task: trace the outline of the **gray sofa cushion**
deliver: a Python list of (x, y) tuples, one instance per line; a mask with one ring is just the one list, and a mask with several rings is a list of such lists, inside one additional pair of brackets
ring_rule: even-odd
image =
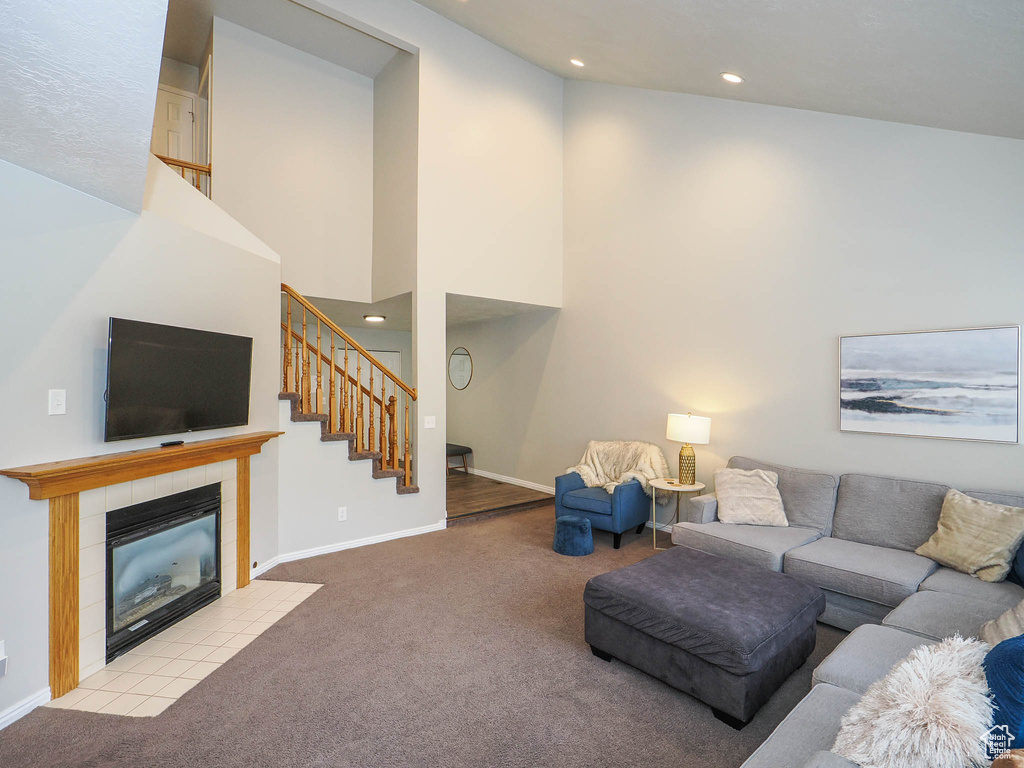
[(869, 686), (886, 675), (916, 647), (935, 643), (918, 635), (893, 628), (875, 625), (864, 625), (851, 632), (815, 670), (812, 675), (812, 684), (827, 683), (860, 694), (865, 693)]
[(982, 490), (966, 490), (963, 492), (967, 495), (981, 500), (1003, 505), (1017, 507), (1024, 507), (1024, 494), (1010, 492), (1006, 492)]
[(949, 568), (941, 567), (921, 583), (919, 591), (933, 591), (961, 595), (975, 599), (999, 604), (1007, 608), (1013, 607), (1024, 599), (1024, 587), (1007, 581), (994, 583), (984, 582), (976, 577), (958, 572)]
[(1007, 610), (1003, 605), (960, 595), (939, 592), (928, 591), (916, 593), (905, 600), (882, 621), (883, 625), (915, 633), (931, 639), (940, 640), (958, 634), (963, 637), (977, 637), (982, 624), (999, 617)]
[(860, 698), (860, 694), (827, 684), (815, 685), (810, 692), (789, 714), (750, 758), (742, 764), (742, 768), (801, 768), (817, 752), (830, 749), (840, 729), (841, 718)]
[(720, 556), (734, 558), (776, 571), (782, 571), (784, 554), (788, 551), (819, 538), (820, 534), (815, 530), (799, 527), (773, 527), (729, 524), (718, 522), (703, 524), (682, 522), (672, 527), (672, 543)]
[(728, 467), (746, 470), (760, 469), (775, 472), (778, 476), (778, 488), (782, 499), (789, 524), (811, 528), (819, 531), (824, 535), (830, 534), (839, 478), (834, 475), (817, 471), (787, 467), (738, 456), (733, 456), (728, 463)]
[(882, 605), (875, 602), (839, 593), (826, 589), (826, 610), (819, 619), (820, 622), (849, 631), (867, 623), (872, 624), (880, 624), (885, 617), (892, 610), (891, 606)]
[(816, 753), (804, 764), (803, 768), (857, 768), (857, 764), (850, 761), (830, 751), (821, 751)]
[(823, 538), (792, 550), (785, 555), (784, 571), (828, 590), (893, 607), (918, 590), (920, 583), (938, 567), (934, 562), (912, 553), (832, 538)]
[(875, 546), (893, 548), (913, 552), (936, 532), (942, 505), (948, 486), (937, 484), (858, 474), (844, 474), (840, 482), (832, 535), (837, 538)]

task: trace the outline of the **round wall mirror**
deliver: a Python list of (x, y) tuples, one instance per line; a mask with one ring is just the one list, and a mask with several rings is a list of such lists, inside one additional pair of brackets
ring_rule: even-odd
[(453, 387), (458, 390), (464, 390), (469, 384), (472, 378), (473, 372), (473, 365), (472, 358), (468, 350), (463, 347), (459, 347), (454, 350), (449, 357), (448, 370), (449, 379)]

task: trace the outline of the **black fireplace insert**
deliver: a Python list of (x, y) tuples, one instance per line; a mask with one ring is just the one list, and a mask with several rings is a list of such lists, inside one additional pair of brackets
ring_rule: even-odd
[(107, 663), (214, 600), (221, 594), (221, 500), (220, 483), (210, 485), (113, 511), (107, 514), (107, 651)]

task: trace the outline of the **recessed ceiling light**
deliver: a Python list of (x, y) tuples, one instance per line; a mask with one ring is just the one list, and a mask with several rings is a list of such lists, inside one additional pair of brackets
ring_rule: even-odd
[(380, 323), (386, 321), (386, 316), (380, 315), (369, 314), (364, 316), (364, 321), (374, 323)]
[(744, 79), (740, 76), (736, 74), (728, 72), (721, 73), (721, 77), (728, 82), (735, 84), (738, 84), (744, 82)]
[(574, 59), (570, 59), (570, 63), (578, 67), (584, 67), (585, 65), (583, 62), (577, 59), (573, 58)]

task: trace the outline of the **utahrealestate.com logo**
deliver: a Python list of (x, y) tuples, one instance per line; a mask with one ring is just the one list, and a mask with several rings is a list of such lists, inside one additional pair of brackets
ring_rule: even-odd
[(1012, 743), (1015, 739), (1014, 735), (1010, 733), (1009, 728), (1005, 725), (999, 725), (989, 730), (986, 735), (986, 746), (989, 760), (994, 760), (1012, 749)]

